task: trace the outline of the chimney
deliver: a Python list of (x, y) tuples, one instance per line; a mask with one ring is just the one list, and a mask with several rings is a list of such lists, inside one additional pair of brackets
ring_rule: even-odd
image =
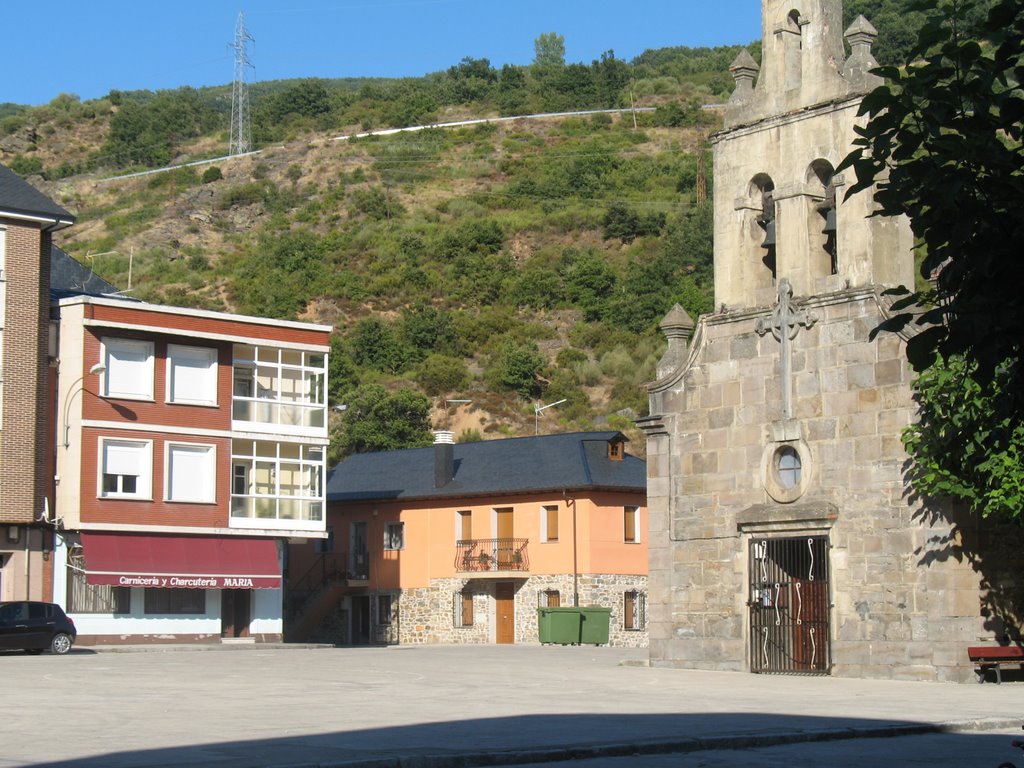
[(454, 474), (454, 441), (453, 432), (445, 430), (437, 430), (435, 434), (434, 450), (435, 466), (435, 488), (442, 488), (452, 481)]

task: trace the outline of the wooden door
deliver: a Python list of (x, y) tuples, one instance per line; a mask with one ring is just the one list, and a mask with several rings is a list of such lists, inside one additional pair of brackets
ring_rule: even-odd
[(496, 631), (495, 640), (497, 644), (514, 644), (515, 640), (515, 590), (513, 582), (497, 582), (495, 595), (496, 599)]
[(496, 527), (497, 539), (496, 546), (497, 566), (498, 570), (510, 569), (513, 561), (514, 543), (513, 538), (514, 532), (512, 508), (501, 508), (496, 510)]

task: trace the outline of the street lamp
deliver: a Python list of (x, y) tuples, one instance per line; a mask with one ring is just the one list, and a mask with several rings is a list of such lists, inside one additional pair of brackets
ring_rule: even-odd
[[(85, 376), (83, 375), (76, 380), (69, 388), (64, 404), (63, 413), (63, 445), (66, 450), (70, 444), (70, 432), (69, 415), (71, 402), (75, 395), (84, 390), (84, 386), (79, 386), (84, 380)], [(89, 374), (97, 374), (102, 373), (106, 370), (106, 366), (102, 361), (93, 365), (89, 370)]]
[(541, 406), (537, 404), (534, 405), (535, 413), (535, 435), (539, 435), (539, 417), (541, 412), (547, 409), (561, 404), (568, 401), (566, 397), (553, 403)]

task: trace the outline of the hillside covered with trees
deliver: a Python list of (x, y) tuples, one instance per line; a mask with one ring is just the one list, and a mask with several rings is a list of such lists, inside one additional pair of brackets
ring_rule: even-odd
[[(485, 59), (464, 59), (443, 72), (400, 80), (305, 80), (254, 84), (251, 94), (255, 155), (121, 179), (117, 174), (223, 156), (227, 143), (231, 86), (156, 92), (113, 92), (93, 102), (62, 94), (41, 108), (0, 105), (0, 161), (34, 181), (78, 216), (78, 224), (62, 234), (58, 244), (131, 295), (149, 301), (328, 323), (336, 326), (331, 361), (331, 401), (348, 406), (339, 416), (334, 454), (420, 443), (448, 418), (461, 440), (532, 432), (536, 404), (566, 401), (540, 417), (544, 431), (610, 426), (628, 431), (646, 408), (645, 382), (651, 380), (663, 343), (656, 324), (676, 301), (694, 317), (712, 308), (712, 226), (708, 137), (720, 121), (712, 105), (726, 100), (733, 84), (727, 69), (741, 47), (651, 50), (627, 63), (609, 51), (592, 63), (565, 63), (563, 38), (553, 33), (538, 37), (531, 65), (494, 67)], [(498, 123), (338, 141), (336, 136), (379, 128), (550, 111), (619, 108), (633, 104), (653, 111)], [(884, 15), (907, 2), (848, 0), (847, 14)], [(900, 36), (880, 28), (879, 51), (900, 52)], [(446, 409), (451, 398), (473, 402)]]

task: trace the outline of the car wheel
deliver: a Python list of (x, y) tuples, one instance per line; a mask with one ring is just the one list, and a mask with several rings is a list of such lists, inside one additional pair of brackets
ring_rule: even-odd
[(66, 654), (71, 648), (73, 643), (70, 636), (64, 633), (59, 633), (53, 637), (50, 644), (50, 649), (52, 653), (60, 655)]
[(32, 648), (26, 648), (28, 649), (23, 649), (25, 654), (33, 655), (37, 655), (42, 653), (44, 649)]

